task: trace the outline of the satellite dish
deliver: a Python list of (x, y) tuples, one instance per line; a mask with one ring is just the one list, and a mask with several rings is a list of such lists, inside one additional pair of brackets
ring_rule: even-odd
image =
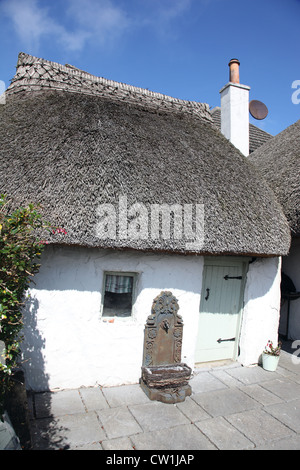
[(260, 101), (255, 100), (251, 100), (249, 104), (249, 110), (252, 117), (258, 120), (260, 120), (265, 119), (268, 113), (268, 109), (265, 104)]

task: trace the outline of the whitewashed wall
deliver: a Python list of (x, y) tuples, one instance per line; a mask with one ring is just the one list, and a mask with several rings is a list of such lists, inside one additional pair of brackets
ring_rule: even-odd
[(280, 293), (281, 271), (281, 258), (266, 258), (258, 259), (249, 265), (244, 296), (244, 304), (243, 317), (240, 340), (240, 354), (239, 361), (246, 366), (259, 363), (261, 354), (269, 339), (277, 345), (280, 308)]
[[(179, 301), (180, 313), (184, 320), (182, 360), (194, 369), (194, 357), (197, 335), (204, 257), (198, 256), (164, 255), (66, 247), (47, 247), (43, 255), (41, 270), (35, 279), (36, 285), (32, 287), (24, 314), (24, 341), (22, 345), (27, 388), (38, 391), (98, 385), (111, 386), (138, 382), (141, 374), (144, 334), (144, 326), (150, 313), (153, 300), (162, 290), (171, 290)], [(245, 304), (242, 319), (239, 362), (247, 366), (258, 362), (261, 353), (268, 339), (277, 340), (280, 294), (280, 258), (258, 259), (250, 265), (245, 288)], [(113, 324), (101, 318), (100, 309), (104, 271), (118, 271), (135, 272), (139, 273), (132, 318), (116, 318)]]
[[(99, 385), (108, 386), (130, 383), (137, 383), (141, 375), (144, 333), (144, 327), (147, 317), (151, 312), (152, 300), (163, 290), (171, 290), (178, 300), (184, 323), (183, 338), (182, 361), (193, 367), (194, 348), (196, 337), (202, 279), (203, 257), (145, 254), (134, 252), (121, 252), (92, 249), (48, 247), (43, 256), (41, 269), (35, 280), (36, 286), (30, 289), (31, 299), (25, 312), (24, 325), (25, 340), (23, 344), (24, 366), (27, 379), (27, 388), (38, 390)], [(104, 322), (100, 317), (101, 294), (103, 279), (103, 271), (125, 271), (140, 273), (136, 291), (136, 298), (132, 318), (115, 319), (114, 323)]]
[[(282, 261), (282, 269), (284, 273), (290, 277), (294, 284), (297, 292), (300, 292), (300, 238), (293, 238), (292, 241), (289, 256), (284, 257)], [(295, 340), (300, 340), (300, 297), (299, 299), (290, 301), (290, 305), (289, 328), (288, 335), (290, 339)], [(280, 331), (282, 334), (286, 334), (287, 324), (287, 309), (288, 305), (286, 300), (282, 305), (281, 311), (280, 326)]]

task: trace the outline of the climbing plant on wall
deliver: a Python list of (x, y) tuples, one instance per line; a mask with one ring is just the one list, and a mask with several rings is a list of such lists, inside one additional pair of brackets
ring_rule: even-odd
[(11, 375), (16, 366), (20, 351), (20, 347), (22, 324), (22, 308), (24, 304), (25, 294), (35, 274), (39, 271), (40, 265), (39, 260), (44, 247), (47, 242), (40, 239), (41, 233), (45, 230), (52, 234), (58, 231), (65, 234), (65, 229), (55, 229), (42, 219), (38, 206), (31, 204), (11, 211), (7, 210), (7, 197), (1, 194), (0, 199), (0, 415), (2, 417), (4, 396), (9, 388)]

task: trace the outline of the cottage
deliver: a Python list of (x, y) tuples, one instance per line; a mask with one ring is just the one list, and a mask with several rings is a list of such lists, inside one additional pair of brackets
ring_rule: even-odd
[[(300, 337), (300, 240), (300, 139), (300, 120), (295, 123), (271, 139), (255, 151), (251, 156), (250, 161), (257, 166), (263, 177), (273, 190), (278, 201), (281, 205), (289, 223), (292, 238), (290, 251), (288, 255), (283, 257), (282, 264), (282, 270), (284, 274), (282, 285), (282, 300), (279, 332), (287, 337), (298, 341)], [(289, 276), (287, 282), (285, 282), (285, 276)]]
[(236, 360), (245, 365), (257, 364), (267, 340), (277, 340), (280, 303), (280, 281), (281, 257), (289, 252), (290, 232), (286, 219), (273, 193), (262, 180), (259, 171), (217, 130), (207, 104), (185, 101), (90, 75), (69, 65), (63, 65), (20, 53), (16, 73), (6, 93), (4, 106), (0, 106), (1, 131), (0, 140), (0, 191), (8, 194), (14, 205), (40, 201), (45, 218), (68, 231), (63, 238), (58, 234), (51, 236), (42, 259), (42, 267), (32, 286), (24, 317), (23, 367), (25, 371), (27, 387), (36, 390), (100, 385), (107, 386), (138, 382), (142, 364), (144, 327), (154, 298), (163, 290), (171, 291), (176, 298), (184, 325), (181, 359), (193, 369), (197, 363), (227, 359)]

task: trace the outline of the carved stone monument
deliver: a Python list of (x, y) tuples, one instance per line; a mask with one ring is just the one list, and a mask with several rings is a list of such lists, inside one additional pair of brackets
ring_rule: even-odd
[(181, 354), (183, 330), (183, 324), (181, 316), (178, 313), (179, 308), (177, 300), (170, 291), (163, 291), (154, 299), (151, 311), (145, 326), (144, 344), (142, 374), (140, 381), (141, 387), (151, 400), (157, 400), (166, 403), (174, 403), (184, 401), (186, 396), (191, 395), (191, 388), (188, 383), (191, 375), (191, 368), (181, 362)]

